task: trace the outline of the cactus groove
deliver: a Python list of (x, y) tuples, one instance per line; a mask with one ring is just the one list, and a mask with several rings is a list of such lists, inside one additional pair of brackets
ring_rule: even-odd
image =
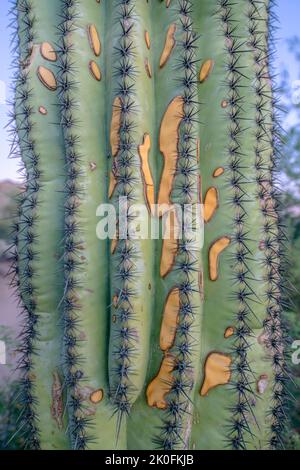
[[(20, 416), (18, 429), (28, 449), (157, 449), (166, 450), (203, 449), (281, 449), (289, 375), (285, 353), (288, 335), (281, 316), (285, 307), (284, 232), (276, 173), (281, 143), (276, 94), (272, 78), (273, 24), (275, 20), (273, 0), (55, 0), (14, 0), (12, 8), (16, 60), (15, 95), (11, 116), (12, 154), (21, 155), (24, 185), (14, 230), (14, 245), (11, 249), (13, 282), (23, 310), (24, 323), (20, 351)], [(103, 210), (116, 216), (116, 226), (107, 228), (108, 238), (99, 235), (105, 224)]]

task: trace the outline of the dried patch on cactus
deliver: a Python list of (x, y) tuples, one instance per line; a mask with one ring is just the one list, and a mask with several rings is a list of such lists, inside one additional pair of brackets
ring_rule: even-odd
[(143, 181), (145, 199), (147, 204), (147, 207), (150, 214), (153, 209), (155, 202), (155, 197), (154, 184), (152, 175), (149, 163), (149, 154), (151, 147), (151, 140), (150, 136), (147, 132), (143, 138), (143, 144), (139, 145), (138, 149), (141, 162), (141, 169)]
[(171, 0), (166, 0), (166, 6), (168, 9), (171, 3)]
[(199, 270), (198, 277), (198, 285), (201, 302), (202, 301), (204, 300), (204, 274), (202, 270)]
[(218, 190), (214, 187), (210, 187), (206, 193), (204, 201), (204, 219), (205, 223), (208, 223), (213, 217), (215, 213), (219, 206), (219, 201)]
[(39, 109), (39, 113), (45, 116), (46, 114), (47, 116), (48, 112), (46, 108), (42, 106), (40, 106)]
[(113, 195), (114, 191), (117, 185), (117, 181), (113, 172), (111, 170), (110, 174), (109, 191), (109, 200)]
[(47, 68), (43, 66), (39, 66), (37, 72), (38, 77), (39, 79), (45, 87), (54, 92), (57, 88), (57, 82), (55, 77), (52, 71)]
[(211, 59), (207, 59), (202, 65), (199, 74), (199, 79), (200, 83), (202, 83), (207, 80), (207, 79), (211, 73), (214, 67), (214, 61)]
[(234, 335), (234, 331), (235, 331), (234, 327), (230, 327), (226, 328), (226, 329), (224, 333), (224, 338), (226, 338), (226, 339)]
[(167, 394), (171, 391), (172, 385), (174, 378), (172, 373), (174, 369), (175, 365), (175, 360), (174, 356), (170, 354), (166, 354), (163, 360), (158, 374), (149, 385), (146, 392), (147, 402), (150, 407), (155, 407), (159, 409), (167, 409), (167, 402), (165, 398)]
[(173, 345), (175, 340), (177, 324), (178, 324), (180, 304), (180, 294), (178, 288), (174, 288), (168, 295), (164, 310), (163, 317), (160, 334), (160, 347), (162, 351), (166, 351), (170, 349)]
[(160, 68), (163, 68), (167, 62), (168, 61), (173, 49), (174, 49), (176, 42), (175, 40), (176, 24), (172, 24), (168, 29), (167, 33), (164, 47), (160, 60)]
[(52, 62), (56, 62), (57, 60), (57, 54), (54, 49), (52, 45), (48, 42), (43, 42), (40, 47), (40, 52), (42, 57), (47, 60)]
[(61, 381), (58, 372), (53, 372), (52, 391), (51, 415), (56, 422), (59, 429), (63, 429), (63, 393)]
[(160, 268), (160, 274), (163, 279), (172, 269), (174, 265), (175, 259), (178, 252), (179, 243), (180, 227), (178, 223), (178, 219), (176, 213), (176, 211), (171, 209), (165, 214), (163, 218), (164, 230), (164, 236), (162, 244), (162, 250)]
[(147, 31), (146, 30), (144, 35), (145, 39), (145, 42), (148, 49), (150, 50), (151, 46), (151, 42), (149, 32)]
[(213, 174), (213, 177), (216, 178), (224, 174), (224, 170), (225, 171), (223, 167), (220, 167), (216, 169), (215, 170)]
[(97, 389), (99, 390), (96, 390), (90, 394), (90, 400), (93, 404), (97, 404), (101, 402), (103, 400), (104, 396), (104, 391), (101, 389)]
[(91, 73), (91, 74), (97, 81), (101, 81), (102, 76), (101, 71), (98, 65), (95, 61), (91, 60), (89, 63), (89, 69)]
[(179, 127), (183, 117), (184, 109), (184, 102), (182, 96), (177, 96), (169, 104), (161, 123), (159, 143), (161, 152), (164, 158), (164, 166), (159, 189), (158, 200), (158, 204), (170, 206), (171, 204), (170, 199), (178, 158)]
[(269, 382), (268, 377), (268, 375), (264, 374), (262, 374), (257, 382), (257, 392), (262, 395), (263, 394), (264, 394), (267, 388)]
[(97, 29), (95, 25), (94, 24), (90, 24), (88, 28), (88, 34), (89, 42), (91, 47), (96, 57), (100, 56), (101, 52), (101, 43)]
[(231, 371), (230, 369), (232, 361), (231, 357), (227, 355), (220, 353), (212, 352), (207, 358), (205, 364), (205, 376), (203, 384), (200, 393), (201, 396), (206, 396), (210, 390), (217, 386), (222, 385), (229, 383), (231, 376)]
[(215, 282), (218, 278), (218, 273), (219, 257), (224, 250), (228, 247), (232, 240), (228, 237), (221, 237), (212, 244), (209, 250), (209, 271), (210, 279)]
[(118, 96), (116, 96), (113, 103), (112, 114), (110, 130), (110, 142), (112, 154), (113, 157), (116, 157), (118, 153), (119, 149), (120, 141), (120, 130), (122, 114), (122, 103), (121, 98)]
[(149, 78), (152, 78), (152, 70), (151, 65), (148, 58), (147, 60), (146, 58), (145, 63), (145, 69), (147, 74)]

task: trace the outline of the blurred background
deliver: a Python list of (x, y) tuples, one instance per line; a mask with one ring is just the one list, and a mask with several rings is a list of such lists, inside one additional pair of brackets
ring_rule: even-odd
[[(285, 314), (286, 320), (289, 324), (292, 341), (300, 340), (300, 176), (300, 35), (299, 30), (300, 0), (277, 0), (278, 28), (276, 32), (277, 42), (277, 54), (273, 58), (273, 65), (275, 69), (279, 98), (285, 111), (282, 118), (284, 141), (282, 152), (280, 179), (282, 183), (285, 222), (289, 238), (288, 247), (290, 262), (288, 275), (293, 286), (290, 299), (291, 307)], [(21, 180), (18, 170), (19, 166), (18, 161), (8, 158), (9, 152), (8, 132), (5, 128), (8, 121), (8, 110), (7, 103), (11, 98), (10, 84), (11, 70), (9, 18), (8, 16), (9, 0), (0, 0), (0, 42), (1, 46), (0, 67), (0, 450), (9, 440), (9, 448), (16, 449), (22, 445), (20, 439), (13, 437), (18, 413), (17, 405), (13, 399), (16, 388), (15, 356), (14, 351), (17, 345), (18, 330), (20, 322), (17, 304), (9, 286), (8, 261), (5, 252), (10, 243), (10, 229), (16, 208), (16, 196), (21, 186)], [(291, 384), (290, 427), (285, 439), (286, 448), (300, 449), (300, 365), (294, 365), (295, 384)], [(1, 340), (6, 346), (6, 364), (1, 365)]]

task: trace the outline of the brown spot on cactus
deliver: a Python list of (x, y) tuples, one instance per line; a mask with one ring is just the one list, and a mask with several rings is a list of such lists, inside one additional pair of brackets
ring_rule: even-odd
[(143, 138), (143, 144), (139, 145), (138, 149), (141, 162), (141, 171), (143, 180), (144, 192), (146, 202), (149, 213), (153, 210), (153, 207), (155, 203), (155, 195), (153, 179), (149, 163), (149, 154), (151, 146), (151, 141), (150, 136), (147, 132)]
[(43, 42), (40, 47), (40, 52), (42, 57), (47, 60), (52, 62), (56, 62), (57, 58), (57, 54), (54, 49), (52, 45), (48, 42)]
[(203, 384), (200, 393), (201, 396), (206, 396), (210, 390), (217, 386), (222, 385), (229, 383), (231, 376), (230, 365), (231, 367), (232, 360), (230, 356), (220, 353), (212, 352), (207, 358), (205, 364), (205, 375)]
[(199, 164), (200, 160), (200, 139), (197, 139), (196, 144), (196, 149), (197, 161)]
[(228, 102), (227, 100), (222, 100), (221, 105), (221, 106), (223, 109), (227, 108), (229, 103)]
[(149, 32), (147, 31), (146, 30), (144, 35), (145, 39), (145, 42), (148, 49), (150, 50), (151, 46), (151, 42)]
[(102, 389), (98, 389), (91, 393), (90, 397), (90, 401), (94, 404), (98, 404), (99, 403), (103, 400), (104, 394), (103, 390)]
[(90, 45), (96, 57), (100, 56), (101, 52), (101, 44), (98, 32), (96, 27), (94, 24), (90, 24), (88, 28), (88, 36)]
[(257, 382), (257, 392), (260, 394), (264, 394), (265, 390), (266, 391), (268, 384), (268, 375), (264, 374), (262, 374)]
[(166, 395), (171, 391), (172, 384), (174, 380), (172, 372), (173, 372), (175, 365), (175, 359), (173, 355), (167, 354), (164, 358), (161, 364), (160, 369), (158, 374), (149, 385), (146, 392), (147, 402), (150, 407), (155, 407), (159, 409), (167, 409), (167, 403), (165, 399)]
[(182, 96), (177, 96), (172, 100), (167, 109), (162, 120), (159, 140), (160, 150), (164, 158), (164, 166), (159, 188), (158, 201), (160, 205), (165, 204), (169, 206), (171, 205), (170, 196), (172, 190), (173, 182), (177, 164), (178, 156), (178, 151), (179, 127), (183, 117), (183, 110), (184, 104)]
[(206, 193), (204, 201), (204, 219), (205, 223), (208, 223), (213, 217), (215, 213), (219, 206), (219, 202), (218, 193), (217, 189), (214, 187), (210, 187)]
[(112, 154), (113, 158), (114, 157), (118, 154), (120, 141), (120, 131), (122, 112), (121, 107), (122, 109), (122, 103), (121, 98), (116, 96), (113, 103), (112, 114), (110, 132), (110, 142)]
[(91, 171), (94, 172), (97, 168), (97, 164), (94, 162), (90, 162), (89, 165)]
[(210, 279), (215, 282), (218, 278), (218, 271), (219, 257), (224, 250), (228, 247), (231, 242), (230, 238), (228, 237), (221, 237), (212, 244), (209, 250), (209, 271)]
[(200, 298), (203, 302), (204, 298), (204, 274), (202, 270), (200, 270), (198, 276), (198, 283)]
[(55, 77), (52, 71), (47, 68), (43, 66), (39, 66), (37, 71), (38, 77), (42, 83), (45, 87), (54, 92), (57, 88), (57, 82)]
[(163, 219), (164, 227), (164, 235), (162, 245), (162, 250), (160, 268), (160, 274), (163, 279), (171, 270), (172, 270), (178, 250), (180, 230), (175, 210), (169, 210), (164, 216), (164, 221)]
[(176, 24), (172, 24), (168, 29), (167, 33), (164, 47), (160, 60), (160, 68), (163, 68), (167, 62), (171, 54), (173, 49), (175, 46), (176, 42), (175, 40)]
[(58, 372), (53, 372), (52, 391), (51, 415), (56, 422), (59, 429), (62, 429), (63, 425), (63, 397), (62, 386), (60, 378)]
[(118, 306), (118, 302), (119, 304), (118, 297), (116, 294), (113, 298), (113, 305), (116, 309)]
[(223, 167), (220, 167), (216, 169), (213, 174), (213, 177), (216, 178), (222, 175), (223, 175), (224, 171), (225, 171)]
[(234, 335), (234, 331), (235, 331), (233, 327), (229, 327), (225, 330), (224, 334), (224, 338), (226, 338), (226, 339)]
[(99, 67), (96, 62), (92, 60), (92, 61), (89, 62), (89, 69), (91, 73), (91, 74), (97, 81), (101, 81), (101, 77), (102, 77), (100, 68)]
[(46, 114), (47, 116), (48, 112), (46, 108), (42, 106), (40, 106), (39, 109), (39, 113), (45, 116)]
[(212, 71), (214, 66), (214, 62), (212, 59), (208, 59), (202, 64), (199, 75), (199, 79), (200, 83), (202, 83), (207, 80)]
[(180, 304), (180, 296), (178, 288), (174, 288), (169, 294), (164, 308), (163, 318), (161, 327), (160, 336), (160, 348), (162, 351), (166, 351), (170, 349), (174, 343), (176, 334), (176, 329), (178, 321), (179, 312)]
[(171, 0), (166, 0), (166, 6), (168, 9), (171, 3)]
[(146, 58), (145, 62), (145, 66), (146, 72), (149, 78), (152, 78), (152, 70), (151, 65), (148, 58), (147, 60)]

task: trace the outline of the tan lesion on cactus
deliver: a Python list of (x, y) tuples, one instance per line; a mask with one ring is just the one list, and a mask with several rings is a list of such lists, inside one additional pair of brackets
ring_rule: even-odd
[(171, 0), (166, 0), (166, 6), (168, 9), (171, 3)]
[(94, 404), (98, 404), (103, 400), (104, 396), (104, 391), (102, 389), (98, 389), (96, 390), (90, 394), (90, 401)]
[(116, 174), (116, 170), (113, 164), (113, 168), (111, 172), (110, 172), (109, 189), (109, 198), (110, 200), (113, 195), (114, 191), (117, 185), (117, 180), (115, 174)]
[(39, 109), (39, 113), (44, 116), (46, 116), (48, 113), (47, 109), (43, 106), (40, 106)]
[(50, 408), (52, 418), (54, 419), (59, 429), (63, 429), (63, 392), (61, 380), (59, 375), (57, 371), (55, 371), (52, 375), (53, 378), (52, 383), (52, 395), (51, 410)]
[(148, 49), (149, 51), (151, 47), (151, 44), (150, 35), (148, 31), (146, 30), (144, 34), (144, 35), (146, 46)]
[(199, 270), (198, 277), (198, 286), (199, 290), (200, 298), (203, 302), (204, 298), (204, 274), (202, 270)]
[(145, 69), (147, 74), (149, 78), (152, 78), (152, 70), (151, 65), (148, 58), (147, 60), (146, 58), (145, 63)]
[(57, 88), (57, 81), (53, 72), (49, 69), (43, 66), (39, 66), (37, 70), (37, 74), (39, 79), (43, 85), (51, 91), (55, 91)]
[(202, 83), (207, 80), (207, 79), (211, 73), (214, 67), (214, 61), (211, 59), (207, 59), (202, 65), (200, 69), (199, 75), (199, 79), (200, 83)]
[(268, 386), (269, 380), (268, 375), (266, 374), (261, 374), (257, 382), (257, 391), (260, 395), (264, 394)]
[(210, 187), (207, 191), (204, 200), (204, 219), (205, 223), (208, 223), (213, 217), (219, 206), (219, 199), (218, 190), (214, 187)]
[(160, 58), (160, 68), (163, 68), (169, 59), (174, 48), (176, 43), (175, 39), (176, 25), (177, 24), (171, 24), (168, 29), (165, 42), (164, 48)]
[[(120, 97), (116, 96), (113, 102), (112, 111), (111, 123), (110, 128), (110, 143), (113, 160), (117, 155), (119, 150), (120, 142), (120, 131), (122, 115), (122, 102)], [(111, 198), (117, 185), (117, 181), (116, 176), (117, 170), (115, 161), (114, 160), (112, 166), (112, 170), (110, 173), (109, 194), (109, 198)]]
[(179, 127), (183, 117), (184, 105), (183, 98), (180, 96), (176, 96), (168, 106), (161, 123), (159, 140), (160, 150), (164, 158), (164, 166), (161, 178), (158, 197), (158, 205), (166, 205), (166, 207), (171, 205), (170, 198), (177, 164), (178, 156)]
[(151, 382), (147, 388), (146, 394), (147, 402), (150, 407), (155, 407), (159, 409), (166, 409), (167, 407), (166, 396), (171, 390), (172, 385), (174, 381), (174, 378), (172, 373), (175, 367), (176, 361), (174, 356), (170, 354), (166, 354), (163, 359), (161, 364), (160, 369), (157, 375)]
[(215, 178), (219, 177), (224, 174), (224, 170), (225, 171), (223, 167), (219, 167), (215, 169), (213, 175), (214, 179)]
[(227, 328), (226, 329), (224, 333), (224, 338), (226, 339), (234, 335), (235, 330), (234, 327), (231, 326)]
[(56, 62), (57, 60), (57, 54), (52, 45), (48, 42), (43, 42), (40, 47), (40, 51), (41, 55), (44, 59), (52, 62)]
[(170, 349), (173, 345), (175, 340), (177, 326), (179, 317), (180, 301), (179, 289), (174, 287), (168, 295), (164, 309), (163, 317), (162, 322), (160, 333), (160, 348), (162, 351), (166, 351)]
[(141, 170), (143, 182), (145, 201), (146, 199), (147, 207), (150, 214), (153, 209), (155, 202), (155, 195), (154, 184), (152, 175), (149, 163), (149, 154), (151, 147), (151, 139), (149, 134), (145, 133), (143, 138), (143, 142), (138, 148), (141, 164)]
[(95, 80), (100, 81), (101, 81), (102, 76), (100, 68), (97, 63), (93, 60), (92, 59), (89, 63), (89, 69), (91, 74)]
[(160, 274), (162, 278), (166, 277), (170, 272), (174, 265), (179, 246), (179, 242), (180, 228), (177, 216), (176, 211), (171, 209), (165, 214), (163, 219), (164, 229), (164, 235), (162, 245), (162, 250), (160, 266)]
[(204, 372), (204, 379), (203, 384), (200, 391), (200, 396), (206, 396), (210, 390), (220, 385), (224, 385), (230, 382), (231, 374), (231, 365), (232, 361), (231, 357), (225, 354), (216, 352), (211, 352), (208, 356), (205, 363)]
[(101, 43), (99, 35), (96, 27), (94, 24), (90, 24), (88, 27), (88, 37), (91, 49), (92, 49), (95, 55), (95, 56), (99, 57), (101, 53)]
[(114, 237), (111, 241), (111, 246), (110, 251), (112, 255), (115, 254), (118, 245), (119, 237), (119, 225), (117, 220), (117, 224), (115, 232)]
[(211, 246), (209, 250), (209, 271), (210, 279), (215, 282), (218, 278), (218, 274), (219, 258), (222, 252), (230, 245), (231, 241), (230, 237), (225, 236), (220, 238), (214, 242)]

